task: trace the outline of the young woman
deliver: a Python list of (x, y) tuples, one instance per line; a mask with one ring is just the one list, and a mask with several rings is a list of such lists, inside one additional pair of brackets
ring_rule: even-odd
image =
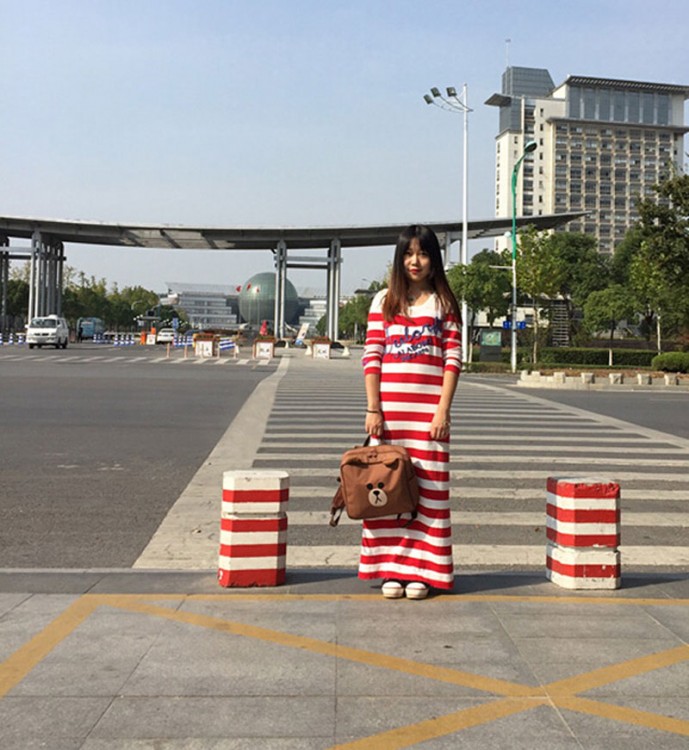
[(442, 591), (453, 587), (453, 570), (449, 502), (449, 455), (450, 409), (461, 368), (460, 312), (446, 279), (438, 239), (429, 227), (413, 224), (400, 234), (394, 257), (389, 286), (374, 297), (370, 309), (363, 361), (367, 399), (365, 428), (374, 443), (379, 441), (405, 446), (417, 473), (420, 495), (417, 517), (411, 522), (393, 516), (364, 521), (359, 576), (364, 579), (383, 579), (382, 592), (386, 598), (424, 599), (431, 587)]

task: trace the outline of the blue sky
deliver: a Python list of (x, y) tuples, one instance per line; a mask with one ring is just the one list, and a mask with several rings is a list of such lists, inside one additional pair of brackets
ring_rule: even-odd
[[(681, 0), (349, 0), (0, 0), (0, 87), (3, 105), (0, 133), (0, 215), (144, 223), (229, 226), (280, 226), (397, 223), (461, 219), (461, 117), (425, 105), (422, 96), (430, 87), (468, 84), (470, 105), (469, 210), (471, 219), (493, 216), (494, 139), (497, 131), (497, 110), (482, 104), (500, 85), (508, 48), (511, 65), (547, 68), (557, 84), (571, 74), (689, 84), (688, 4)], [(241, 284), (253, 273), (273, 269), (269, 252), (237, 253), (129, 250), (67, 246), (69, 266), (122, 285), (138, 284), (164, 292), (166, 281)], [(384, 274), (390, 250), (344, 250), (343, 292)], [(296, 271), (289, 276), (298, 288), (326, 286), (321, 272)]]

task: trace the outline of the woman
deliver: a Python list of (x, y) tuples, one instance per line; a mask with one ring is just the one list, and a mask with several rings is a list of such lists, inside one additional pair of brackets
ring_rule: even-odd
[(424, 599), (432, 587), (443, 591), (453, 587), (453, 570), (449, 502), (449, 455), (450, 409), (461, 368), (460, 315), (456, 301), (445, 276), (438, 239), (430, 227), (413, 225), (403, 231), (398, 240), (392, 267), (389, 287), (375, 295), (371, 305), (363, 360), (367, 401), (365, 429), (375, 440), (405, 446), (417, 473), (420, 495), (417, 517), (411, 522), (393, 516), (364, 521), (359, 576), (364, 579), (383, 579), (382, 592), (386, 598)]

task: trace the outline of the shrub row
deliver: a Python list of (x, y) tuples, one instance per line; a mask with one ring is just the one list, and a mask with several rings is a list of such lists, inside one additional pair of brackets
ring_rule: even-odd
[(654, 357), (651, 364), (653, 369), (661, 371), (686, 373), (689, 372), (689, 353), (685, 352), (668, 352)]
[[(591, 366), (609, 366), (609, 349), (595, 348), (555, 347), (545, 347), (540, 352), (540, 363), (544, 365), (572, 366), (576, 365)], [(655, 356), (655, 352), (647, 350), (632, 350), (614, 349), (612, 364), (617, 367), (650, 367)]]

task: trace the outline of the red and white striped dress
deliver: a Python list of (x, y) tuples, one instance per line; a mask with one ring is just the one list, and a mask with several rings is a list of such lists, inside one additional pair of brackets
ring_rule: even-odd
[(408, 316), (397, 316), (390, 324), (383, 321), (382, 304), (386, 290), (382, 290), (374, 298), (370, 309), (363, 362), (365, 374), (379, 372), (381, 407), (384, 421), (383, 442), (405, 446), (416, 470), (420, 493), (417, 518), (407, 527), (408, 519), (392, 516), (364, 521), (359, 571), (361, 579), (383, 578), (404, 581), (419, 581), (438, 589), (451, 589), (453, 585), (453, 568), (449, 500), (449, 439), (430, 440), (430, 425), (440, 398), (444, 372), (449, 369), (461, 372), (459, 321), (452, 315), (443, 316), (435, 293), (421, 305), (410, 307)]

